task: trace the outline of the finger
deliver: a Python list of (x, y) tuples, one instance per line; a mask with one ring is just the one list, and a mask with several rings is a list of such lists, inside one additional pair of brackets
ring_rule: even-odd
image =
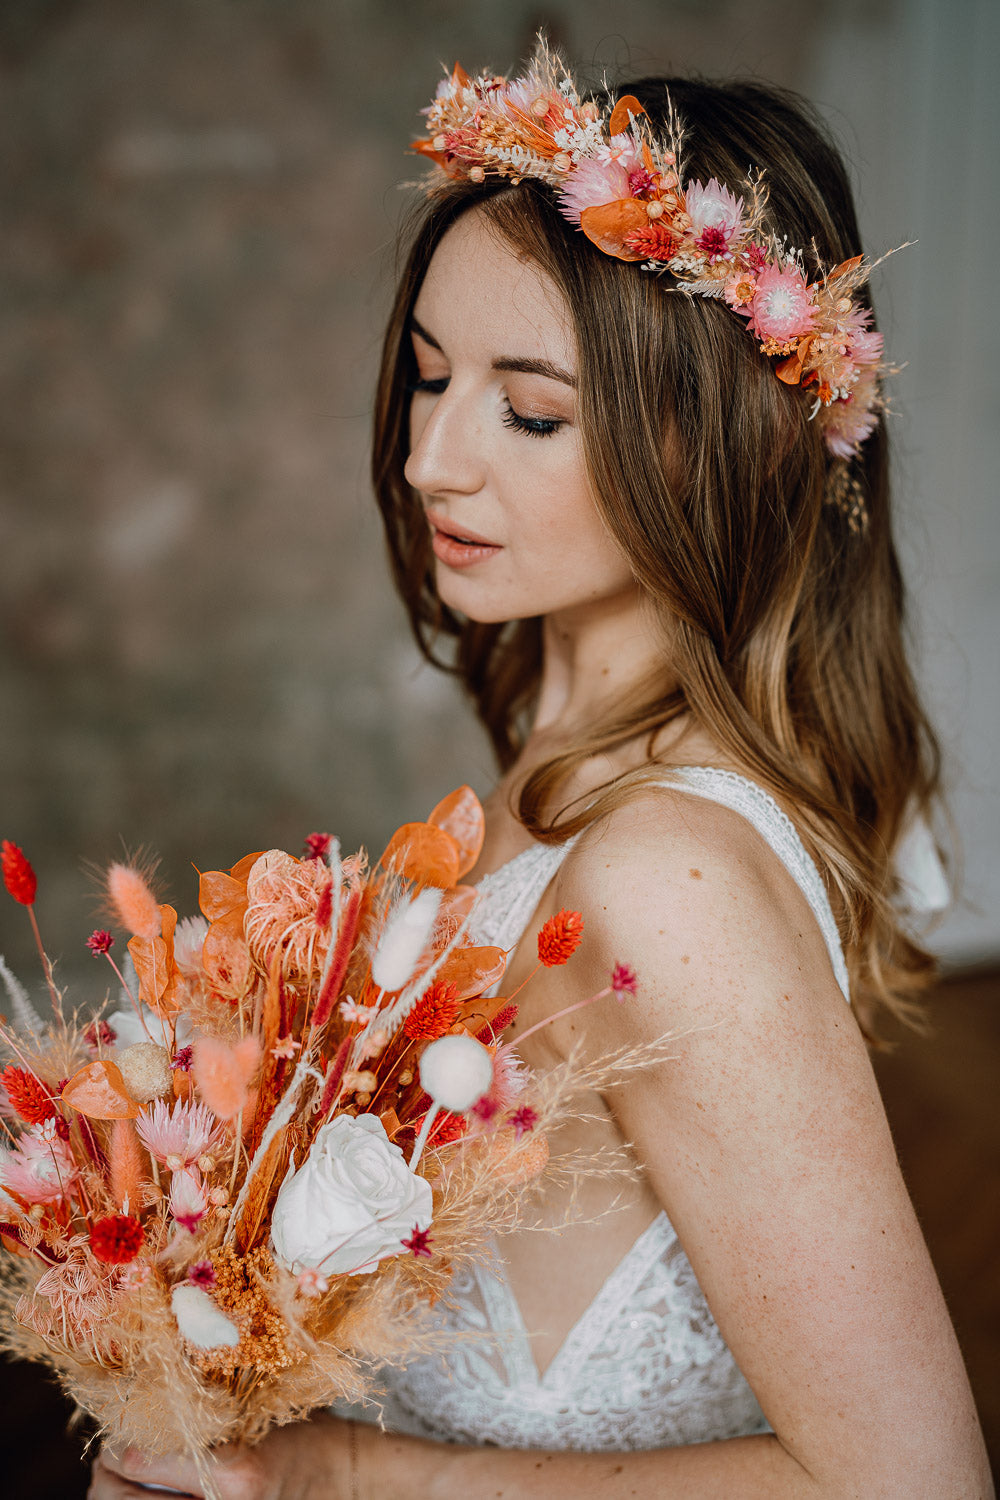
[(100, 1454), (98, 1464), (119, 1481), (130, 1483), (131, 1489), (122, 1493), (167, 1493), (199, 1499), (203, 1493), (196, 1467), (191, 1460), (179, 1455), (152, 1455), (130, 1445), (117, 1456), (105, 1447)]

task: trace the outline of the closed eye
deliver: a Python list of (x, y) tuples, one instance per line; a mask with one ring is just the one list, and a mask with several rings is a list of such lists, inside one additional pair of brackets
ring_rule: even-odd
[(426, 379), (417, 377), (407, 385), (407, 392), (412, 393), (426, 393), (438, 395), (444, 392), (449, 382), (449, 377), (441, 377), (433, 379)]
[(505, 426), (521, 433), (536, 437), (545, 437), (551, 435), (564, 425), (564, 421), (560, 419), (525, 417), (515, 411), (508, 398), (505, 402), (505, 410), (501, 420)]

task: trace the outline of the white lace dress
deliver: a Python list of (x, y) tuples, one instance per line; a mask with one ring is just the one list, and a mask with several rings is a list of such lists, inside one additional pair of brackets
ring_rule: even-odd
[[(554, 1450), (623, 1451), (682, 1445), (768, 1431), (766, 1420), (717, 1327), (686, 1256), (665, 1213), (660, 1213), (617, 1265), (570, 1332), (543, 1375), (539, 1375), (520, 1309), (507, 1281), (499, 1247), (490, 1265), (456, 1275), (441, 1319), (463, 1335), (446, 1356), (415, 1361), (404, 1370), (384, 1370), (382, 1418), (388, 1429), (444, 1441)], [(727, 805), (749, 820), (779, 857), (803, 891), (824, 934), (836, 979), (847, 997), (847, 974), (836, 926), (822, 881), (788, 818), (761, 788), (734, 773), (692, 766), (672, 773), (668, 786)], [(573, 840), (558, 846), (535, 845), (480, 882), (483, 899), (477, 914), (475, 940), (509, 949), (517, 943)], [(351, 1409), (351, 1415), (378, 1421), (377, 1409)]]

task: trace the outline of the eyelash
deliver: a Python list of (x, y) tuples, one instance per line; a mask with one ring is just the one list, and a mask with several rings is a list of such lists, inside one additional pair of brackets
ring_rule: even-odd
[[(516, 412), (511, 405), (509, 399), (505, 398), (505, 411), (501, 419), (505, 426), (524, 435), (541, 438), (552, 435), (564, 425), (562, 419), (531, 418), (525, 417)], [(418, 378), (409, 383), (407, 388), (410, 393), (442, 394), (448, 385), (448, 377), (441, 377), (436, 379), (424, 379)]]

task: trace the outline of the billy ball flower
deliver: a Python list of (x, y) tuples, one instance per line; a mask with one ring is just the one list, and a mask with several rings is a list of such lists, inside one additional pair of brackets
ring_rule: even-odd
[(566, 963), (575, 951), (582, 938), (584, 923), (582, 915), (578, 912), (563, 909), (544, 923), (538, 935), (537, 944), (538, 957), (541, 964), (547, 967), (559, 966)]

